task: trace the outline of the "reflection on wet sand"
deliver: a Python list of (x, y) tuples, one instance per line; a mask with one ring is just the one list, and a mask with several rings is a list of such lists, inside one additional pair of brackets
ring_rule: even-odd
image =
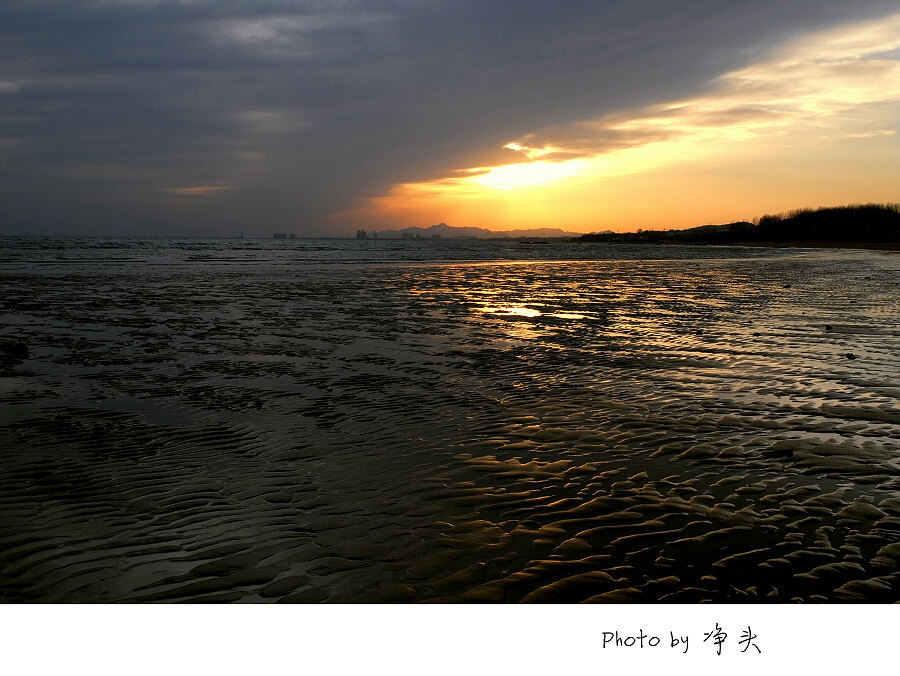
[(640, 601), (897, 601), (900, 597), (900, 418), (898, 266), (890, 255), (825, 253), (814, 256), (727, 260), (554, 262), (207, 269), (5, 274), (6, 322), (30, 346), (28, 359), (3, 362), (3, 398), (0, 592), (4, 601)]

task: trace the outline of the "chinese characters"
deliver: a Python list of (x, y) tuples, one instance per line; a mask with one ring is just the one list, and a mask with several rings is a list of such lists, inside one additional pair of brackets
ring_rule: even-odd
[[(602, 632), (602, 649), (623, 648), (644, 649), (664, 647), (668, 644), (669, 649), (676, 649), (684, 655), (689, 651), (689, 636), (669, 630), (668, 642), (663, 641), (661, 636), (647, 633), (641, 627), (636, 633), (630, 634), (618, 630)], [(714, 649), (716, 655), (721, 656), (727, 649), (726, 644), (729, 637), (728, 632), (716, 621), (712, 630), (703, 633), (702, 643), (707, 645)], [(737, 644), (741, 653), (752, 653), (751, 647), (759, 655), (762, 651), (757, 643), (758, 635), (753, 632), (749, 625), (741, 632), (741, 637)]]

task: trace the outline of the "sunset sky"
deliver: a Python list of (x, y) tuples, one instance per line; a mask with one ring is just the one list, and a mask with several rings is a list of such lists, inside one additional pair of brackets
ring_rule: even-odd
[(735, 221), (800, 207), (900, 200), (900, 17), (895, 0), (823, 0), (566, 2), (502, 1), (80, 0), (4, 0), (0, 7), (0, 234), (205, 235), (352, 235), (358, 227), (373, 230), (445, 223), (494, 229), (552, 227), (579, 232), (680, 227)]

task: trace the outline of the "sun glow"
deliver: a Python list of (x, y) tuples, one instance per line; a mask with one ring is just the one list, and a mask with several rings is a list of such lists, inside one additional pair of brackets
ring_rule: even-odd
[(434, 214), (453, 224), (495, 227), (561, 227), (578, 230), (692, 226), (717, 218), (719, 222), (744, 219), (781, 209), (865, 201), (896, 201), (900, 176), (896, 105), (900, 100), (900, 13), (881, 20), (852, 25), (804, 36), (771, 51), (767, 59), (724, 74), (712, 82), (705, 94), (555, 127), (549, 132), (538, 130), (503, 146), (520, 154), (523, 160), (496, 166), (457, 170), (444, 179), (403, 184), (352, 213), (353, 218), (412, 225), (433, 222)]
[(483, 168), (472, 170), (474, 176), (469, 180), (482, 186), (502, 190), (508, 190), (518, 188), (545, 185), (576, 175), (582, 168), (583, 163), (577, 160), (565, 162), (536, 161), (518, 164), (512, 164), (489, 168)]

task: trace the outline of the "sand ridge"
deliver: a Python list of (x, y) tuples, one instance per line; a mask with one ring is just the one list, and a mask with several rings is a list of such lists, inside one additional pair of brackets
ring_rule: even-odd
[(144, 267), (26, 269), (3, 275), (3, 329), (28, 343), (29, 357), (3, 362), (0, 593), (4, 601), (332, 601), (683, 602), (898, 601), (900, 511), (900, 385), (896, 363), (900, 339), (896, 259), (884, 254), (833, 252), (744, 259), (510, 262), (438, 264)]

